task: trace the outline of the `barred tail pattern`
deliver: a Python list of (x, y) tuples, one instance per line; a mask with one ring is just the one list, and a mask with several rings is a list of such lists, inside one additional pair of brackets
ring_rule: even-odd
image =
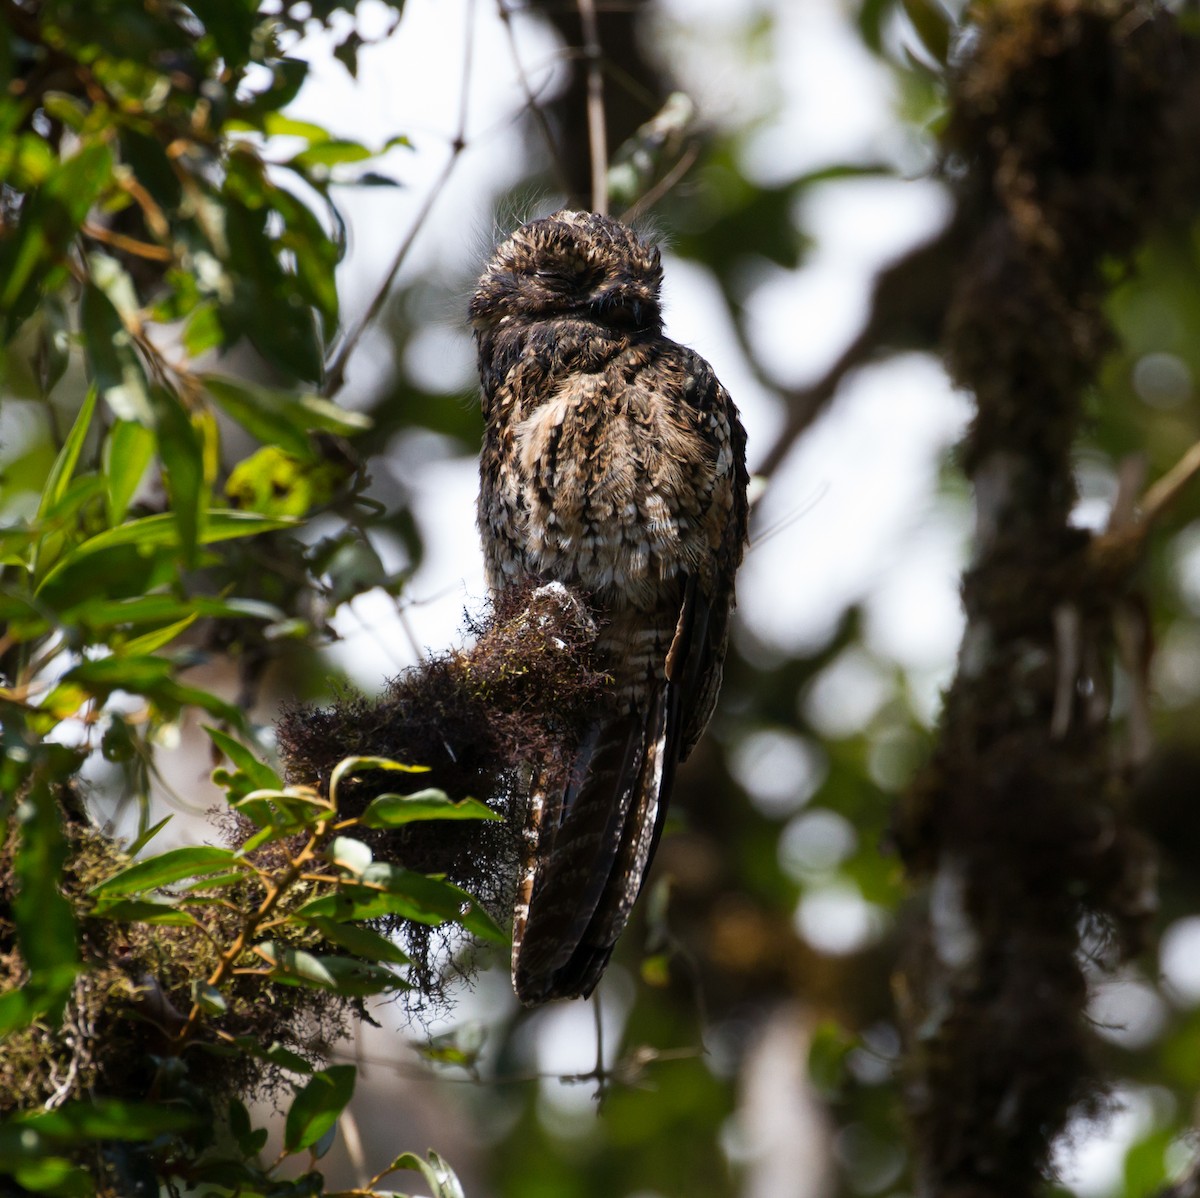
[(678, 722), (670, 713), (669, 684), (663, 682), (648, 697), (645, 709), (595, 721), (580, 741), (565, 782), (556, 788), (546, 786), (544, 776), (534, 777), (524, 848), (524, 863), (515, 912), (513, 943), (513, 986), (523, 1002), (531, 1005), (557, 998), (589, 995), (599, 980), (641, 888), (655, 848), (678, 753)]

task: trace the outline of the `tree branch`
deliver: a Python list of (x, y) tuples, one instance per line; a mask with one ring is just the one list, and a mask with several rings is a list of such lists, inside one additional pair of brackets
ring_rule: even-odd
[(592, 211), (602, 215), (608, 214), (607, 162), (607, 136), (604, 100), (602, 52), (598, 32), (594, 0), (577, 0), (583, 33), (583, 47), (587, 80), (587, 116), (592, 182)]

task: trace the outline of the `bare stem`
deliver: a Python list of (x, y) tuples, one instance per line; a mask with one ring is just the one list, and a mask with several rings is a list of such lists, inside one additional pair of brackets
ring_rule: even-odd
[(1200, 471), (1200, 441), (1192, 445), (1174, 467), (1147, 489), (1140, 504), (1143, 521), (1148, 525), (1154, 523), (1177, 498), (1184, 489)]
[[(215, 989), (236, 970), (235, 963), (245, 950), (249, 941), (269, 918), (280, 901), (302, 875), (305, 867), (315, 856), (316, 847), (325, 834), (325, 823), (321, 822), (303, 849), (278, 876), (268, 879), (266, 892), (259, 906), (245, 918), (234, 940), (223, 954), (207, 980), (207, 986)], [(200, 1019), (203, 1010), (199, 1000), (193, 1002), (186, 1021), (176, 1034), (174, 1040), (180, 1046), (185, 1045)]]
[(583, 49), (587, 73), (587, 117), (591, 163), (593, 211), (601, 215), (608, 215), (607, 162), (607, 137), (604, 107), (602, 60), (594, 0), (577, 0), (583, 34)]
[(504, 0), (497, 0), (498, 15), (504, 27), (514, 68), (528, 108), (532, 114), (545, 145), (560, 189), (564, 194), (570, 190), (561, 154), (555, 141), (554, 135), (544, 109), (539, 103), (520, 54), (512, 21), (512, 13)]
[(697, 160), (700, 150), (700, 142), (694, 139), (686, 147), (670, 170), (621, 215), (621, 220), (627, 224), (634, 221), (651, 208), (680, 182)]
[(1095, 537), (1092, 547), (1093, 560), (1107, 572), (1129, 573), (1134, 569), (1150, 533), (1200, 471), (1200, 440), (1190, 447), (1171, 469), (1147, 489), (1131, 515), (1122, 509), (1127, 506), (1119, 495), (1107, 530)]
[(473, 53), (475, 0), (468, 0), (464, 43), (462, 75), (457, 126), (450, 147), (450, 154), (425, 198), (366, 311), (357, 323), (345, 336), (328, 366), (321, 392), (326, 398), (337, 394), (344, 384), (348, 363), (366, 330), (375, 322), (386, 302), (396, 278), (426, 220), (443, 191), (454, 168), (465, 147)]

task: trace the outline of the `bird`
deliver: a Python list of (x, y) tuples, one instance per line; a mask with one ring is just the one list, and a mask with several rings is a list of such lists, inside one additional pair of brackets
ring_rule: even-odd
[(518, 997), (529, 1007), (557, 998), (587, 997), (599, 982), (640, 890), (661, 834), (675, 773), (709, 724), (720, 685), (738, 568), (747, 542), (746, 436), (733, 401), (705, 359), (664, 335), (661, 302), (662, 264), (659, 248), (613, 217), (566, 209), (522, 225), (496, 248), (468, 305), (477, 351), (484, 425), (477, 518), (491, 595), (532, 582), (562, 585), (584, 595), (599, 629), (593, 654), (607, 682), (566, 762), (531, 762), (528, 805), (513, 922), (512, 981)]

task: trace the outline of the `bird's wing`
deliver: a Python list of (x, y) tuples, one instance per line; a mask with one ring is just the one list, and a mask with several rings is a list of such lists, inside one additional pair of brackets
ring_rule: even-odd
[(660, 663), (633, 711), (599, 713), (580, 741), (565, 785), (549, 783), (544, 773), (535, 779), (526, 838), (526, 862), (514, 922), (513, 981), (518, 996), (529, 1005), (554, 998), (589, 994), (600, 978), (642, 886), (662, 830), (677, 763), (690, 751), (709, 721), (720, 684), (735, 573), (744, 548), (747, 516), (743, 433), (733, 404), (706, 362), (680, 350), (686, 384), (682, 411), (712, 446), (711, 496), (703, 516), (712, 556), (702, 568), (680, 575), (676, 609), (646, 617), (662, 625)]
[(705, 361), (685, 350), (689, 365), (688, 403), (700, 431), (710, 445), (715, 462), (712, 497), (704, 518), (711, 551), (710, 569), (685, 578), (684, 595), (676, 634), (667, 659), (666, 676), (679, 691), (680, 725), (678, 758), (684, 761), (708, 725), (718, 697), (734, 599), (735, 576), (742, 559), (748, 535), (748, 477), (745, 463), (746, 437), (733, 401)]

